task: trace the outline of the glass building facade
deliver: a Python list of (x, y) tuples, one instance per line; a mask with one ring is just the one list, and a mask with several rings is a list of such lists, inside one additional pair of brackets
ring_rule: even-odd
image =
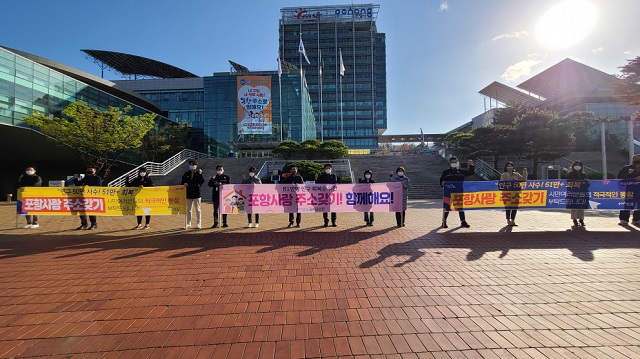
[[(376, 21), (379, 5), (366, 4), (362, 5), (282, 8), (279, 29), (279, 48), (281, 59), (296, 66), (302, 66), (307, 81), (319, 132), (318, 138), (322, 140), (342, 140), (349, 148), (362, 148), (377, 149), (378, 145), (377, 137), (387, 129), (386, 54), (385, 34), (377, 31)], [(301, 38), (310, 64), (306, 62), (299, 51)], [(341, 54), (344, 67), (344, 76), (340, 75)]]

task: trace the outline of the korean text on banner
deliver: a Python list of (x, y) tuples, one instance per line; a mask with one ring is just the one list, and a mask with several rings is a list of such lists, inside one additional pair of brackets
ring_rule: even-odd
[(293, 213), (338, 212), (397, 212), (402, 211), (402, 184), (398, 182), (391, 182), (387, 183), (363, 184), (299, 184), (225, 185), (221, 187), (222, 214), (265, 213)]
[(66, 187), (62, 188), (42, 187), (24, 187), (18, 191), (17, 213), (27, 215), (81, 215), (85, 214), (101, 216), (146, 215), (184, 215), (186, 211), (186, 190), (184, 186), (165, 186), (138, 188), (128, 187), (90, 187)]
[(448, 211), (491, 209), (579, 209), (602, 210), (627, 210), (640, 209), (640, 182), (634, 179), (625, 179), (621, 180), (539, 180), (517, 181), (444, 182), (443, 208)]
[(271, 76), (238, 76), (237, 81), (238, 101), (237, 105), (238, 127), (238, 135), (263, 134), (272, 134), (272, 112), (271, 89)]

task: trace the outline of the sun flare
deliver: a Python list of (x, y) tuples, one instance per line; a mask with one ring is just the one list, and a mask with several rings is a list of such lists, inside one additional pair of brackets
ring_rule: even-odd
[(585, 0), (565, 0), (555, 5), (546, 12), (538, 22), (536, 28), (536, 35), (538, 40), (543, 46), (554, 49), (559, 49), (568, 47), (582, 41), (591, 31), (595, 25), (597, 17), (597, 12), (593, 4)]

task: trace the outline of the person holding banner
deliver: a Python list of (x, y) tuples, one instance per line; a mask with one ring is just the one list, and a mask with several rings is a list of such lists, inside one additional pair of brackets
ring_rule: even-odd
[(187, 229), (191, 227), (192, 219), (192, 209), (195, 204), (196, 212), (196, 228), (201, 229), (201, 186), (204, 182), (204, 179), (201, 168), (199, 170), (197, 161), (191, 160), (189, 163), (189, 169), (182, 177), (181, 184), (186, 187), (186, 209), (187, 215), (185, 227), (182, 229)]
[[(282, 184), (304, 184), (304, 180), (302, 176), (298, 172), (298, 168), (294, 166), (290, 168), (290, 174), (282, 180)], [(288, 227), (292, 227), (294, 223), (294, 213), (289, 213), (289, 222)], [(298, 212), (296, 212), (296, 227), (300, 227), (301, 218), (301, 214)]]
[[(243, 180), (243, 184), (262, 184), (261, 180), (257, 175), (257, 171), (255, 167), (250, 167), (249, 170), (249, 177)], [(248, 218), (247, 228), (251, 228), (254, 227), (252, 223), (252, 215), (251, 213), (247, 213), (247, 220)], [(259, 214), (257, 213), (256, 212), (255, 217), (255, 228), (259, 228)]]
[[(328, 163), (324, 165), (324, 169), (325, 173), (321, 174), (316, 180), (316, 184), (335, 184), (339, 183), (339, 179), (336, 175), (331, 173), (332, 171), (332, 165)], [(332, 227), (336, 227), (337, 213), (335, 212), (331, 212), (331, 222)], [(324, 212), (323, 211), (324, 227), (328, 227), (329, 223), (329, 218), (328, 213)]]
[[(522, 174), (516, 171), (513, 162), (506, 162), (504, 167), (504, 171), (501, 175), (500, 181), (511, 182), (506, 184), (508, 187), (512, 188), (512, 191), (519, 191), (520, 187), (517, 181), (526, 181), (528, 177), (528, 172), (526, 168), (523, 168)], [(507, 206), (505, 203), (507, 226), (517, 226), (515, 221), (518, 205), (517, 203), (514, 205)]]
[[(619, 171), (617, 175), (617, 179), (629, 179), (634, 181), (621, 181), (621, 185), (625, 182), (632, 186), (637, 188), (637, 180), (640, 179), (640, 154), (635, 154), (632, 159), (632, 164), (623, 166)], [(631, 210), (633, 210), (632, 221), (632, 225), (640, 226), (640, 210), (637, 209), (639, 204), (637, 191), (634, 191), (633, 206), (624, 205), (627, 209), (619, 211), (619, 225), (626, 226), (629, 224), (629, 220), (631, 216)], [(625, 201), (626, 204), (629, 201)]]
[[(211, 178), (208, 182), (208, 186), (212, 188), (212, 199), (214, 211), (213, 215), (214, 219), (214, 225), (210, 228), (219, 228), (220, 191), (220, 186), (226, 184), (230, 184), (230, 177), (224, 174), (224, 168), (220, 165), (216, 165), (216, 175)], [(227, 214), (222, 214), (222, 227), (228, 227), (227, 220)]]
[[(581, 161), (574, 161), (571, 165), (567, 174), (567, 207), (570, 208), (571, 218), (575, 227), (582, 225), (581, 226), (585, 227), (584, 218), (584, 209), (588, 208), (589, 203), (588, 200), (588, 177)], [(571, 186), (569, 182), (573, 182)]]
[[(79, 174), (74, 174), (74, 182), (76, 186), (102, 186), (102, 178), (96, 174), (96, 169), (93, 167), (87, 167), (86, 175), (82, 178), (80, 178)], [(88, 228), (87, 215), (80, 215), (81, 225), (76, 230), (86, 230), (84, 229), (92, 230), (97, 229), (97, 218), (94, 214), (89, 216), (89, 221), (91, 222), (91, 226)]]
[[(42, 184), (42, 180), (40, 176), (36, 175), (36, 170), (32, 167), (27, 167), (24, 174), (20, 175), (17, 185), (18, 189), (25, 187), (40, 187)], [(37, 228), (39, 227), (37, 215), (27, 215), (25, 216), (27, 223), (23, 228), (31, 229), (32, 228)], [(17, 219), (16, 222), (17, 225)]]
[[(138, 176), (134, 180), (130, 182), (128, 176), (126, 177), (125, 182), (125, 187), (137, 187), (141, 188), (148, 187), (153, 187), (153, 183), (145, 167), (141, 167), (138, 172)], [(142, 221), (142, 214), (137, 216), (137, 226), (132, 229), (150, 229), (150, 215), (145, 215), (145, 224), (143, 228)]]
[[(364, 178), (359, 180), (359, 183), (375, 183), (375, 182), (372, 178), (372, 172), (368, 169), (364, 171)], [(374, 212), (364, 212), (364, 220), (366, 225), (369, 226), (373, 226), (374, 218)]]
[(397, 227), (404, 227), (405, 225), (406, 212), (408, 200), (408, 190), (411, 186), (409, 178), (405, 176), (405, 167), (398, 167), (396, 170), (396, 176), (393, 181), (402, 183), (403, 191), (403, 208), (402, 212), (396, 212)]
[[(453, 156), (449, 159), (450, 163), (450, 168), (444, 171), (443, 172), (440, 179), (440, 185), (443, 186), (445, 182), (464, 182), (465, 177), (470, 176), (475, 174), (475, 168), (471, 159), (467, 161), (469, 168), (468, 170), (461, 170), (459, 167), (460, 165), (457, 157)], [(459, 212), (459, 216), (461, 223), (461, 227), (467, 228), (471, 226), (466, 222), (465, 215), (464, 211), (460, 210)], [(442, 224), (442, 228), (448, 228), (447, 223), (446, 223), (449, 213), (448, 211), (444, 211), (443, 216)]]

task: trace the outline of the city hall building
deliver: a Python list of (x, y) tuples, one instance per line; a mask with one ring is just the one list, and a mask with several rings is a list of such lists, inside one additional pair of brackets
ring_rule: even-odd
[[(387, 128), (386, 49), (385, 34), (377, 31), (376, 21), (380, 5), (366, 4), (306, 7), (292, 7), (282, 8), (279, 29), (279, 56), (288, 63), (301, 67), (307, 82), (319, 133), (318, 140), (341, 140), (350, 148), (378, 149), (377, 137), (385, 132)], [(301, 53), (301, 45), (304, 47), (309, 63)]]

